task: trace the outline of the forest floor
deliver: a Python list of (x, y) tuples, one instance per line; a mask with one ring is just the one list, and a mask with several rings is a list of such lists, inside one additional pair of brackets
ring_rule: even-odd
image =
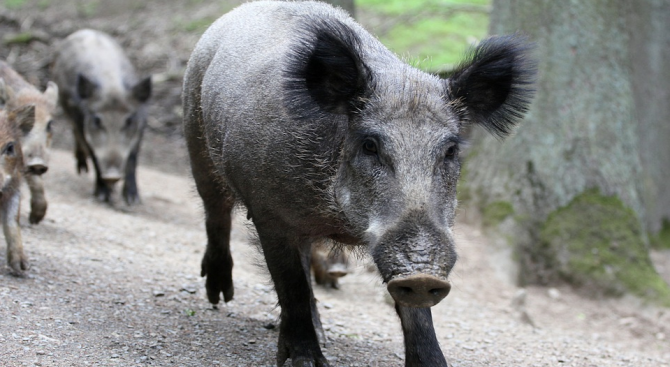
[[(45, 176), (49, 208), (46, 219), (39, 225), (28, 224), (28, 192), (24, 193), (21, 222), (25, 248), (32, 265), (25, 278), (10, 276), (4, 251), (0, 251), (0, 366), (273, 366), (276, 352), (278, 315), (275, 296), (260, 254), (250, 242), (244, 213), (238, 213), (232, 236), (235, 290), (235, 300), (214, 310), (206, 299), (203, 279), (199, 276), (200, 262), (206, 242), (201, 205), (188, 171), (183, 139), (179, 131), (181, 73), (199, 33), (191, 31), (231, 7), (229, 2), (175, 1), (148, 1), (129, 14), (114, 10), (133, 1), (97, 2), (115, 4), (115, 9), (88, 9), (84, 0), (63, 0), (50, 7), (43, 0), (19, 9), (0, 12), (0, 39), (29, 29), (38, 38), (27, 44), (5, 44), (0, 54), (30, 79), (43, 86), (48, 77), (48, 58), (55, 42), (80, 27), (93, 27), (109, 32), (121, 40), (142, 72), (154, 74), (155, 92), (138, 171), (138, 184), (143, 204), (129, 208), (116, 195), (114, 204), (103, 204), (93, 200), (93, 174), (76, 176), (67, 122), (59, 116), (50, 170)], [(593, 299), (567, 288), (517, 287), (511, 280), (507, 254), (494, 250), (477, 226), (458, 222), (456, 229), (460, 258), (452, 274), (452, 292), (433, 311), (436, 332), (445, 355), (453, 367), (480, 366), (670, 366), (670, 310), (652, 306), (633, 298)], [(404, 366), (401, 327), (378, 276), (369, 270), (368, 259), (358, 259), (351, 274), (341, 279), (341, 290), (316, 288), (315, 292), (328, 341), (324, 353), (334, 366)], [(653, 257), (659, 271), (670, 282), (670, 253), (655, 252)]]

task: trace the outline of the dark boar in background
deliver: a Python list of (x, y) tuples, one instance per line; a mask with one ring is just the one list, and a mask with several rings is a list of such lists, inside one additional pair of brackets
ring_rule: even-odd
[(527, 56), (528, 46), (515, 36), (495, 37), (482, 42), (450, 79), (441, 79), (406, 65), (342, 11), (317, 2), (260, 2), (247, 3), (220, 18), (203, 35), (189, 60), (184, 82), (184, 126), (194, 179), (204, 205), (208, 245), (201, 265), (209, 299), (213, 304), (233, 298), (232, 259), (229, 247), (232, 210), (236, 203), (243, 204), (256, 229), (281, 308), (277, 361), (279, 367), (290, 357), (294, 366), (329, 366), (318, 344), (323, 334), (309, 278), (310, 251), (313, 244), (328, 239), (353, 246), (365, 246), (395, 302), (404, 335), (407, 366), (447, 366), (434, 332), (430, 307), (441, 301), (450, 291), (449, 274), (457, 259), (453, 233), (463, 128), (477, 123), (500, 135), (506, 135), (528, 107), (534, 69)]
[(30, 189), (31, 195), (31, 211), (29, 215), (29, 221), (33, 224), (39, 223), (45, 216), (48, 204), (46, 199), (42, 175), (48, 171), (49, 154), (52, 138), (53, 115), (55, 111), (58, 99), (58, 86), (51, 81), (47, 83), (47, 87), (43, 93), (25, 80), (5, 62), (0, 61), (0, 78), (5, 82), (0, 84), (0, 100), (8, 110), (16, 109), (22, 106), (34, 106), (35, 119), (31, 129), (27, 131), (21, 128), (21, 141), (25, 171), (24, 177)]
[(58, 45), (52, 69), (53, 78), (60, 87), (60, 103), (73, 124), (77, 172), (88, 171), (87, 157), (91, 159), (96, 171), (95, 196), (102, 201), (109, 201), (115, 183), (124, 178), (122, 194), (127, 204), (134, 204), (140, 201), (136, 181), (136, 166), (143, 133), (146, 126), (146, 103), (151, 94), (151, 78), (138, 79), (134, 68), (117, 42), (107, 34), (85, 28), (70, 35)]

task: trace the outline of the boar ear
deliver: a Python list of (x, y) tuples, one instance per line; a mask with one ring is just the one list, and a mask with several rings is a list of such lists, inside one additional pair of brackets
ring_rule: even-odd
[(15, 98), (15, 94), (13, 90), (10, 86), (6, 84), (3, 78), (0, 78), (0, 101), (2, 105), (7, 105), (11, 99)]
[(56, 83), (49, 81), (45, 90), (44, 95), (45, 98), (47, 102), (52, 110), (55, 109), (58, 101), (58, 93), (59, 89)]
[(511, 36), (492, 37), (483, 41), (471, 52), (467, 60), (459, 66), (447, 82), (450, 101), (457, 106), (457, 110), (463, 120), (481, 124), (492, 133), (500, 137), (504, 137), (508, 135), (527, 110), (534, 93), (533, 87), (536, 71), (536, 63), (528, 56), (533, 46), (523, 37), (515, 35)]
[(132, 88), (132, 94), (135, 99), (141, 103), (145, 102), (150, 98), (152, 91), (152, 84), (151, 75), (142, 80), (138, 83)]
[(94, 93), (98, 86), (82, 74), (77, 74), (77, 90), (78, 96), (82, 99), (87, 99), (93, 96)]
[(306, 116), (320, 114), (324, 112), (339, 114), (351, 114), (361, 107), (360, 102), (370, 81), (367, 69), (360, 57), (360, 41), (356, 36), (355, 32), (343, 23), (336, 21), (322, 22), (310, 22), (306, 25), (303, 34), (310, 39), (304, 39), (294, 45), (293, 56), (289, 63), (285, 73), (286, 79), (285, 87), (288, 97), (288, 101), (292, 106), (291, 110), (302, 110), (296, 113)]
[(19, 128), (24, 135), (28, 134), (32, 129), (34, 125), (35, 121), (35, 106), (31, 104), (29, 105), (24, 105), (20, 107), (10, 111), (9, 116), (14, 122), (15, 126)]

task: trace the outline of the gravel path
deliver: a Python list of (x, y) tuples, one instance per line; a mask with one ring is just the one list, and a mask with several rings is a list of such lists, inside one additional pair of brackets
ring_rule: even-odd
[[(49, 211), (44, 223), (33, 227), (27, 223), (28, 201), (24, 199), (21, 221), (26, 251), (33, 265), (27, 278), (12, 277), (5, 266), (0, 273), (0, 366), (273, 366), (276, 348), (278, 312), (275, 296), (257, 251), (249, 243), (244, 221), (238, 217), (233, 234), (236, 296), (233, 301), (214, 310), (206, 300), (203, 280), (199, 276), (199, 263), (206, 241), (199, 202), (188, 174), (165, 173), (142, 165), (138, 172), (143, 205), (128, 210), (124, 204), (106, 205), (92, 200), (92, 177), (74, 175), (74, 160), (69, 152), (55, 151), (47, 178)], [(588, 300), (566, 289), (529, 288), (522, 290), (508, 282), (500, 265), (502, 256), (493, 251), (475, 227), (458, 224), (460, 259), (454, 272), (452, 293), (434, 309), (437, 336), (452, 366), (670, 366), (670, 311), (642, 305), (634, 299)], [(342, 279), (341, 290), (316, 289), (320, 312), (329, 341), (325, 353), (334, 366), (403, 366), (402, 337), (398, 321), (379, 281), (362, 258), (352, 274)], [(656, 259), (667, 262), (669, 254), (657, 254)]]

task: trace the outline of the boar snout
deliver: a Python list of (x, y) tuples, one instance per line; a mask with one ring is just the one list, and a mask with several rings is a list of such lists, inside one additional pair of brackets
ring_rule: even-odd
[(395, 301), (402, 306), (411, 307), (431, 307), (437, 304), (449, 294), (451, 287), (450, 283), (433, 276), (424, 274), (417, 274), (404, 278), (391, 280), (388, 284), (387, 289)]
[(28, 161), (27, 166), (27, 173), (35, 175), (41, 175), (47, 172), (48, 171), (48, 167), (44, 160), (39, 158), (35, 158)]
[(107, 186), (111, 187), (115, 185), (115, 183), (119, 181), (122, 178), (119, 176), (106, 176), (108, 177), (103, 177), (103, 180)]
[(436, 224), (427, 211), (415, 210), (401, 217), (400, 221), (386, 230), (380, 229), (378, 240), (373, 246), (372, 255), (382, 277), (387, 284), (387, 289), (397, 303), (402, 306), (411, 307), (430, 307), (435, 305), (447, 296), (451, 288), (450, 284), (447, 280), (450, 272), (455, 264), (457, 256), (455, 251), (453, 237), (449, 228)]

